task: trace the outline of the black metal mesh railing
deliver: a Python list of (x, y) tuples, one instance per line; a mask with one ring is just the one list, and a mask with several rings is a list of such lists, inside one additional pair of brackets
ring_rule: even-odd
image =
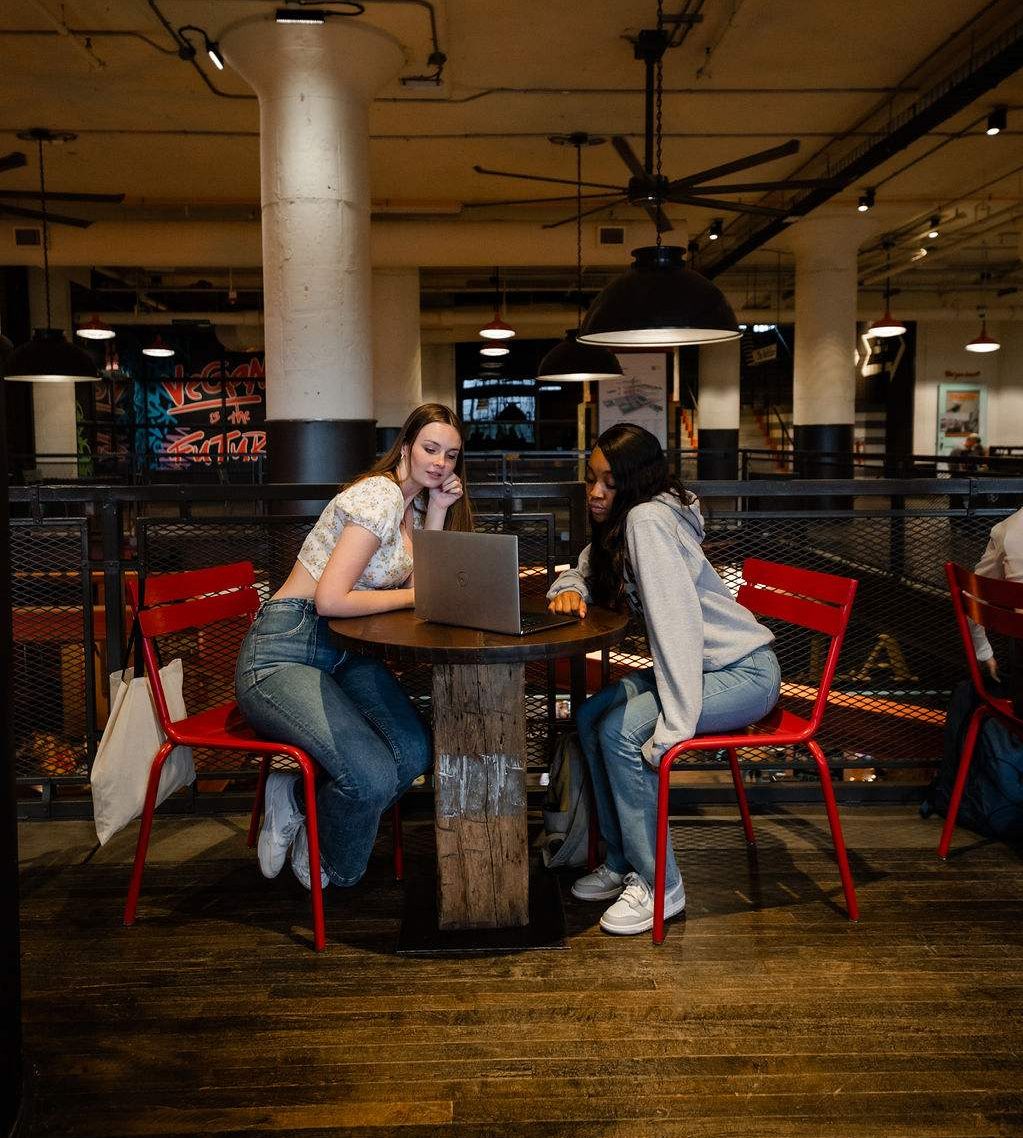
[[(737, 588), (743, 561), (751, 556), (854, 577), (860, 585), (820, 741), (835, 769), (882, 780), (924, 781), (941, 754), (944, 715), (952, 689), (967, 673), (947, 594), (943, 562), (976, 565), (993, 524), (1023, 503), (1023, 482), (1014, 479), (825, 483), (722, 482), (703, 485), (708, 556), (731, 588)], [(314, 517), (270, 514), (273, 498), (297, 498), (292, 487), (160, 489), (34, 487), (11, 491), (11, 522), (14, 647), (13, 735), (15, 771), (24, 792), (59, 798), (69, 784), (84, 783), (107, 712), (108, 675), (120, 666), (128, 625), (118, 593), (123, 575), (190, 569), (244, 559), (254, 561), (260, 593), (267, 598), (285, 578)], [(569, 561), (586, 541), (585, 503), (580, 483), (473, 486), (480, 529), (518, 534), (524, 598), (541, 604), (555, 564)], [(185, 658), (185, 702), (190, 712), (231, 697), (239, 627), (183, 637), (163, 649)], [(551, 727), (569, 710), (569, 668), (529, 665), (526, 680), (530, 774), (537, 777), (546, 763)], [(777, 630), (786, 702), (805, 712), (824, 657), (819, 637), (788, 627)], [(608, 660), (612, 676), (650, 662), (641, 632), (634, 627)], [(805, 754), (751, 754), (751, 768), (797, 779), (807, 764)], [(402, 668), (401, 681), (429, 717), (430, 671)], [(206, 765), (197, 755), (205, 779), (231, 768), (220, 755)], [(592, 659), (587, 671), (591, 691), (601, 683), (601, 662)], [(1003, 672), (1010, 667), (1011, 652), (991, 638)], [(311, 502), (333, 487), (304, 488)], [(137, 558), (125, 537), (137, 537)]]
[(105, 608), (92, 599), (87, 525), (83, 522), (13, 521), (10, 528), (13, 664), (14, 685), (10, 700), (13, 755), (16, 779), (49, 787), (52, 783), (85, 782), (92, 752), (91, 741), (98, 706), (104, 715), (107, 696), (106, 662), (102, 654), (102, 628), (94, 630), (94, 615), (101, 623)]

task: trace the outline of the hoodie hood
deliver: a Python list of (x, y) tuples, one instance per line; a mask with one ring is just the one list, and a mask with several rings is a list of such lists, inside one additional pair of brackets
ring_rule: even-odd
[(656, 496), (653, 500), (667, 505), (679, 519), (680, 523), (687, 525), (692, 531), (697, 542), (702, 544), (705, 534), (704, 522), (698, 498), (691, 491), (685, 490), (686, 500), (685, 504), (680, 503), (677, 495), (669, 491), (664, 492)]

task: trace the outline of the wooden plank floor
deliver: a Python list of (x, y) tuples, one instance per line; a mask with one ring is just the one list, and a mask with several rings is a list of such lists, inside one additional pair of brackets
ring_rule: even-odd
[[(134, 831), (97, 852), (87, 822), (28, 823), (21, 827), (26, 1045), (34, 1076), (27, 1134), (83, 1137), (217, 1134), (398, 1136), (781, 1138), (972, 1138), (1023, 1135), (1023, 862), (1016, 851), (960, 833), (948, 865), (935, 858), (938, 821), (921, 821), (909, 807), (846, 808), (844, 818), (863, 917), (857, 926), (846, 920), (823, 814), (811, 807), (756, 816), (760, 854), (750, 862), (734, 812), (716, 808), (674, 822), (675, 840), (686, 869), (689, 919), (672, 924), (666, 945), (654, 950), (648, 937), (612, 939), (596, 927), (601, 907), (567, 900), (568, 949), (484, 958), (425, 960), (394, 957), (402, 893), (389, 877), (387, 841), (380, 841), (367, 879), (356, 890), (327, 892), (327, 952), (311, 953), (307, 897), (287, 871), (272, 883), (261, 879), (240, 818), (158, 820), (137, 926), (120, 925)], [(410, 857), (430, 857), (430, 826), (408, 826)]]

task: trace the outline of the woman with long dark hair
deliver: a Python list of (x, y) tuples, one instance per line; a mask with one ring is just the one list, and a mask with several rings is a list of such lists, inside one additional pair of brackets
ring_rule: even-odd
[(310, 888), (309, 854), (304, 809), (317, 809), (322, 884), (354, 885), (365, 872), (382, 813), (430, 766), (432, 758), (428, 728), (384, 663), (337, 648), (327, 618), (367, 615), (414, 606), (412, 535), (416, 529), (472, 529), (471, 507), (464, 487), (465, 467), (462, 424), (443, 404), (426, 404), (411, 412), (390, 451), (333, 497), (304, 541), (288, 579), (259, 612), (242, 645), (236, 672), (236, 694), (242, 712), (260, 734), (302, 747), (326, 773), (314, 804), (300, 802), (298, 776), (274, 772), (267, 780), (265, 817), (258, 844), (259, 863), (264, 876), (276, 877), (290, 852), (293, 871)]
[[(753, 722), (769, 712), (779, 697), (780, 671), (771, 644), (774, 635), (734, 598), (702, 552), (703, 522), (697, 498), (671, 475), (660, 443), (650, 432), (630, 424), (616, 424), (601, 434), (587, 464), (586, 481), (592, 540), (580, 556), (577, 567), (560, 574), (548, 594), (551, 611), (585, 613), (589, 603), (617, 609), (626, 604), (644, 621), (653, 664), (601, 690), (582, 706), (576, 721), (591, 775), (600, 827), (608, 849), (604, 865), (574, 882), (572, 893), (582, 900), (615, 900), (601, 918), (601, 928), (612, 934), (635, 934), (652, 928), (658, 761), (668, 747), (697, 734), (730, 731)], [(685, 891), (669, 838), (664, 916), (684, 913)]]

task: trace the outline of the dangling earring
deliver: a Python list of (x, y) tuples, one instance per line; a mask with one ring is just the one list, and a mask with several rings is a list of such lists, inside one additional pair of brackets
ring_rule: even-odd
[(406, 448), (401, 451), (401, 458), (396, 473), (399, 482), (404, 482), (409, 475), (408, 464), (408, 454)]

